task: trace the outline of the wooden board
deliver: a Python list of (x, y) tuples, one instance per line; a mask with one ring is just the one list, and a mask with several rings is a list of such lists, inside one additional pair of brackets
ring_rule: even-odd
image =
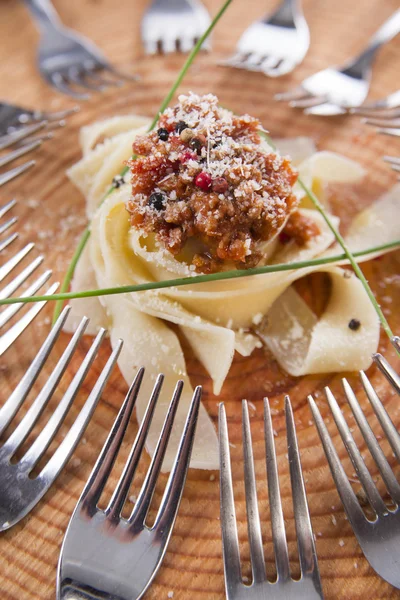
[[(291, 559), (295, 565), (295, 543), (282, 406), (283, 394), (290, 393), (293, 402), (324, 591), (327, 600), (370, 598), (376, 600), (400, 598), (400, 593), (377, 577), (364, 559), (342, 509), (306, 403), (307, 393), (316, 395), (324, 415), (328, 413), (323, 395), (324, 385), (331, 385), (348, 416), (338, 375), (291, 378), (284, 374), (266, 351), (257, 351), (248, 359), (237, 357), (221, 396), (213, 397), (207, 374), (186, 348), (188, 367), (193, 384), (204, 384), (207, 409), (216, 421), (218, 401), (225, 401), (229, 418), (238, 519), (245, 575), (249, 577), (249, 568), (241, 452), (241, 398), (250, 399), (256, 466), (268, 572), (273, 574), (271, 538), (266, 487), (261, 398), (267, 394), (275, 411), (274, 423)], [(368, 178), (362, 189), (337, 202), (337, 211), (344, 220), (396, 182), (395, 176), (380, 158), (385, 153), (400, 154), (397, 140), (377, 135), (355, 118), (320, 119), (307, 117), (273, 101), (273, 94), (297, 84), (305, 76), (326, 65), (339, 62), (359, 50), (378, 25), (398, 7), (398, 0), (371, 0), (367, 7), (363, 1), (304, 0), (305, 11), (311, 27), (312, 41), (307, 59), (293, 74), (277, 81), (264, 76), (216, 67), (216, 62), (233, 51), (235, 41), (246, 26), (265, 11), (265, 1), (235, 1), (213, 35), (214, 53), (198, 58), (181, 89), (217, 93), (223, 105), (259, 116), (274, 136), (312, 135), (320, 148), (337, 151), (359, 160), (368, 169)], [(46, 253), (45, 265), (54, 269), (61, 278), (85, 222), (83, 200), (66, 178), (64, 170), (79, 158), (78, 137), (79, 127), (98, 118), (130, 112), (153, 116), (182, 63), (183, 56), (144, 57), (139, 38), (140, 19), (146, 4), (145, 0), (68, 0), (54, 0), (65, 23), (91, 37), (115, 63), (141, 75), (141, 82), (93, 96), (56, 136), (36, 154), (37, 166), (28, 174), (1, 189), (1, 204), (14, 196), (20, 201), (14, 212), (19, 215), (20, 242), (37, 240), (37, 251)], [(0, 538), (0, 587), (2, 600), (52, 599), (55, 595), (56, 566), (61, 542), (72, 511), (127, 389), (116, 369), (80, 446), (52, 489), (30, 515)], [(225, 597), (219, 521), (219, 490), (217, 473), (190, 472), (176, 526), (164, 563), (146, 597), (150, 599), (167, 598), (172, 590), (174, 600), (219, 600)], [(0, 73), (1, 98), (45, 109), (57, 109), (73, 105), (69, 100), (52, 92), (41, 80), (35, 69), (35, 50), (38, 37), (22, 2), (3, 0), (0, 4), (0, 35), (3, 51)], [(29, 364), (49, 328), (50, 306), (1, 361), (1, 402), (5, 400)], [(399, 253), (364, 264), (365, 272), (394, 330), (399, 332)], [(381, 97), (397, 88), (400, 59), (400, 37), (378, 55), (371, 96)], [(399, 402), (373, 366), (368, 373), (397, 425), (400, 425)], [(108, 351), (104, 350), (65, 424), (70, 425)], [(69, 338), (64, 335), (46, 369), (47, 374)], [(392, 362), (396, 360), (386, 338), (382, 335), (380, 348)], [(121, 469), (135, 430), (134, 424), (117, 466)], [(75, 369), (91, 340), (86, 337), (72, 365)], [(61, 382), (61, 393), (71, 379), (72, 368)], [(356, 374), (349, 374), (352, 385), (361, 390)], [(214, 14), (219, 3), (204, 0)], [(367, 454), (358, 432), (354, 432), (363, 452)], [(337, 431), (330, 421), (329, 428), (337, 442)], [(372, 411), (361, 394), (368, 417)], [(111, 487), (117, 481), (117, 471), (112, 476)], [(353, 471), (346, 458), (349, 475)], [(376, 419), (370, 418), (377, 431)]]

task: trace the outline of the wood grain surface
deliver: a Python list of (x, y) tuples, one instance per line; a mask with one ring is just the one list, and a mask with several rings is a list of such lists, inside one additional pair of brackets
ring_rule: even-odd
[[(353, 471), (328, 412), (323, 394), (324, 385), (331, 385), (351, 422), (339, 381), (343, 374), (295, 378), (285, 375), (265, 349), (257, 351), (249, 358), (237, 357), (220, 397), (212, 396), (209, 377), (185, 346), (188, 368), (193, 384), (204, 384), (206, 408), (216, 422), (218, 401), (226, 402), (232, 446), (233, 470), (244, 577), (250, 576), (245, 510), (241, 446), (241, 398), (251, 401), (251, 418), (261, 514), (268, 573), (273, 576), (273, 556), (266, 484), (262, 413), (262, 397), (268, 395), (273, 408), (281, 486), (293, 572), (298, 571), (282, 403), (284, 393), (291, 393), (324, 592), (327, 600), (360, 599), (386, 600), (400, 598), (400, 592), (381, 580), (367, 564), (346, 519), (306, 403), (307, 393), (314, 393), (351, 478)], [(304, 0), (304, 9), (311, 28), (311, 48), (303, 64), (291, 75), (272, 81), (261, 75), (217, 67), (217, 61), (231, 53), (242, 30), (274, 3), (270, 2), (235, 0), (216, 30), (213, 39), (213, 53), (198, 58), (180, 89), (217, 93), (223, 105), (260, 117), (273, 136), (312, 135), (320, 148), (338, 151), (362, 162), (369, 174), (361, 187), (335, 199), (335, 209), (344, 222), (396, 182), (395, 174), (380, 160), (384, 153), (400, 154), (398, 139), (379, 136), (354, 117), (328, 119), (307, 117), (273, 100), (273, 94), (297, 84), (302, 78), (331, 63), (338, 63), (359, 50), (376, 28), (398, 7), (398, 0), (354, 0)], [(183, 61), (183, 56), (144, 57), (139, 36), (140, 20), (147, 0), (53, 0), (65, 24), (91, 37), (117, 65), (142, 76), (140, 82), (92, 96), (56, 135), (36, 153), (37, 167), (16, 181), (0, 189), (2, 204), (13, 196), (17, 197), (19, 244), (36, 240), (36, 251), (45, 254), (44, 266), (53, 268), (57, 279), (62, 277), (85, 221), (83, 199), (68, 181), (64, 170), (79, 158), (78, 133), (81, 126), (99, 118), (132, 112), (153, 116)], [(55, 595), (56, 566), (63, 535), (73, 509), (128, 387), (116, 368), (82, 442), (54, 486), (27, 518), (0, 537), (0, 597), (4, 600), (54, 599)], [(220, 533), (218, 473), (191, 471), (166, 559), (145, 598), (158, 599), (172, 597), (176, 600), (219, 600), (225, 597)], [(73, 104), (43, 84), (34, 65), (38, 35), (22, 2), (15, 0), (0, 1), (0, 35), (2, 54), (0, 69), (0, 98), (43, 109), (61, 109)], [(49, 306), (7, 354), (0, 363), (2, 404), (16, 384), (49, 330)], [(400, 252), (363, 264), (366, 274), (394, 330), (399, 332)], [(380, 53), (375, 65), (371, 97), (381, 97), (397, 88), (400, 63), (400, 36)], [(81, 406), (109, 351), (107, 341), (57, 438), (48, 451), (48, 456), (59, 443)], [(373, 366), (368, 372), (396, 424), (400, 425), (399, 401)], [(49, 409), (60, 399), (91, 341), (86, 336)], [(127, 456), (136, 427), (133, 423), (110, 481), (111, 490)], [(348, 374), (378, 435), (382, 434), (360, 389), (357, 374)], [(384, 494), (380, 479), (356, 427), (354, 435)], [(69, 338), (63, 335), (45, 369), (48, 374)], [(321, 281), (308, 281), (306, 293), (319, 299)], [(394, 364), (394, 353), (382, 333), (380, 348)], [(213, 15), (220, 2), (204, 0)], [(145, 456), (139, 481), (149, 461)], [(156, 493), (155, 503), (159, 502), (163, 486)], [(361, 487), (355, 482), (355, 487), (362, 501)], [(395, 461), (383, 442), (391, 464)], [(49, 415), (47, 410), (36, 431)], [(139, 480), (131, 490), (134, 496)]]

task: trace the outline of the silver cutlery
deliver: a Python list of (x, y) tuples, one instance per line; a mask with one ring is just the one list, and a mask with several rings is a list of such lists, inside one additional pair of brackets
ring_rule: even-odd
[[(90, 319), (83, 318), (74, 335), (67, 346), (57, 364), (25, 415), (0, 449), (0, 479), (1, 483), (0, 506), (0, 531), (8, 529), (25, 517), (44, 495), (56, 478), (72, 454), (87, 426), (117, 359), (122, 346), (122, 340), (118, 343), (96, 381), (87, 399), (70, 429), (63, 440), (36, 477), (32, 478), (31, 474), (34, 468), (45, 453), (63, 422), (97, 354), (106, 333), (104, 329), (100, 330), (67, 389), (48, 421), (24, 455), (16, 463), (11, 460), (32, 430), (56, 389), (59, 382), (68, 367), (86, 327)], [(22, 379), (0, 410), (0, 436), (4, 433), (26, 399), (58, 338), (69, 312), (69, 306), (62, 313)]]
[(326, 116), (344, 114), (349, 108), (361, 106), (366, 98), (369, 90), (371, 77), (371, 67), (377, 51), (386, 43), (400, 32), (400, 9), (398, 9), (378, 30), (371, 38), (365, 50), (342, 66), (338, 67), (329, 67), (312, 75), (304, 80), (298, 88), (288, 92), (277, 94), (276, 99), (282, 101), (288, 101), (292, 107), (304, 109), (304, 113)]
[[(44, 307), (46, 302), (37, 302), (3, 333), (0, 334), (0, 357), (25, 330)], [(0, 299), (8, 298), (36, 272), (43, 263), (43, 256), (38, 256), (15, 275), (5, 286), (0, 289)], [(19, 267), (34, 248), (34, 243), (28, 243), (4, 263), (0, 264), (0, 283), (7, 279), (12, 272)], [(24, 297), (34, 294), (46, 284), (52, 275), (52, 270), (46, 270), (35, 279), (20, 295)], [(12, 321), (13, 317), (25, 306), (22, 302), (5, 307), (0, 313), (0, 331)], [(4, 238), (0, 237), (0, 254), (11, 245), (19, 235), (15, 232)], [(15, 223), (17, 219), (14, 216), (1, 225), (0, 221), (0, 235), (6, 233)], [(15, 204), (13, 200), (0, 208), (0, 219), (8, 213)], [(47, 289), (46, 294), (52, 295), (58, 288), (57, 281)]]
[[(335, 483), (349, 520), (362, 550), (369, 563), (376, 573), (396, 588), (400, 588), (400, 572), (398, 567), (400, 559), (400, 485), (376, 438), (358, 401), (347, 380), (343, 379), (344, 390), (357, 424), (362, 434), (368, 449), (377, 465), (388, 492), (395, 505), (395, 508), (388, 507), (381, 496), (357, 446), (340, 407), (329, 388), (325, 388), (326, 396), (337, 427), (368, 501), (374, 513), (373, 519), (367, 517), (349, 481), (315, 401), (309, 395), (309, 402), (313, 415)], [(363, 387), (390, 445), (396, 459), (400, 462), (400, 436), (367, 376), (362, 371), (360, 374)]]
[(219, 420), (221, 519), (226, 595), (228, 600), (266, 599), (275, 600), (319, 600), (323, 598), (313, 534), (308, 508), (295, 429), (293, 414), (289, 397), (285, 397), (285, 406), (288, 455), (292, 488), (293, 504), (301, 573), (301, 578), (297, 581), (293, 580), (290, 573), (288, 551), (279, 485), (275, 447), (271, 416), (268, 400), (264, 399), (264, 415), (267, 473), (272, 532), (277, 573), (277, 580), (273, 583), (267, 580), (259, 515), (250, 425), (247, 402), (243, 400), (242, 407), (244, 474), (248, 532), (253, 582), (245, 585), (242, 579), (231, 470), (229, 440), (225, 408), (221, 403), (219, 409)]
[(309, 48), (310, 40), (309, 29), (301, 8), (300, 0), (283, 0), (276, 11), (260, 20), (254, 22), (242, 35), (237, 45), (234, 55), (220, 64), (253, 71), (260, 71), (271, 77), (278, 77), (289, 73), (302, 62)]
[(145, 415), (118, 483), (106, 509), (99, 508), (99, 502), (122, 443), (140, 387), (144, 372), (141, 368), (132, 384), (76, 507), (66, 532), (59, 559), (57, 583), (57, 600), (84, 597), (88, 600), (102, 598), (114, 598), (120, 600), (134, 600), (141, 598), (151, 583), (159, 568), (168, 544), (179, 507), (189, 465), (201, 396), (201, 387), (195, 390), (176, 456), (155, 521), (151, 527), (146, 524), (146, 519), (172, 429), (183, 383), (178, 382), (164, 422), (157, 446), (132, 512), (128, 518), (122, 518), (121, 513), (142, 453), (164, 377), (159, 376), (154, 387)]
[[(400, 376), (388, 362), (380, 353), (375, 353), (373, 356), (373, 360), (380, 370), (397, 392), (400, 394)], [(392, 344), (400, 355), (400, 337), (394, 336), (392, 339)], [(400, 159), (398, 159), (399, 163), (400, 166)]]
[[(208, 27), (211, 21), (208, 12), (200, 0), (153, 0), (143, 16), (141, 27), (142, 39), (146, 54), (155, 54), (159, 51), (165, 53), (169, 53), (177, 51), (189, 52)], [(210, 40), (206, 40), (201, 48), (210, 50)]]
[[(63, 26), (50, 0), (24, 0), (38, 26), (41, 33), (38, 56), (38, 68), (45, 81), (60, 92), (81, 100), (89, 99), (90, 94), (86, 91), (103, 91), (106, 87), (123, 84), (123, 80), (137, 80), (136, 76), (125, 74), (114, 67), (91, 41), (73, 31)], [(106, 79), (103, 75), (104, 71), (113, 76)]]
[(44, 121), (48, 123), (60, 121), (65, 119), (69, 116), (79, 111), (79, 107), (77, 106), (61, 111), (48, 111), (34, 110), (4, 102), (0, 102), (0, 135), (2, 136), (12, 133), (21, 126), (40, 122)]

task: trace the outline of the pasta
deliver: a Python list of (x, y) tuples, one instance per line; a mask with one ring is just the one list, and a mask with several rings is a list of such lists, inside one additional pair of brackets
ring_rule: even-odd
[[(177, 415), (177, 422), (162, 469), (170, 470), (192, 393), (179, 338), (169, 324), (177, 326), (212, 379), (214, 393), (218, 395), (229, 371), (235, 351), (247, 357), (263, 341), (286, 370), (294, 376), (333, 371), (365, 369), (369, 366), (372, 352), (376, 351), (379, 337), (379, 323), (359, 280), (338, 265), (329, 265), (160, 290), (72, 301), (72, 316), (68, 325), (72, 330), (82, 313), (91, 315), (91, 334), (100, 326), (109, 327), (112, 345), (120, 336), (126, 341), (118, 363), (123, 376), (130, 383), (138, 367), (145, 366), (147, 373), (137, 404), (137, 415), (141, 421), (157, 372), (165, 373), (165, 384), (147, 442), (148, 452), (153, 453), (176, 380), (180, 378), (186, 382)], [(92, 218), (91, 237), (75, 273), (72, 290), (120, 286), (195, 275), (189, 265), (177, 260), (149, 236), (131, 226), (126, 209), (132, 192), (128, 183), (123, 184), (102, 202), (111, 181), (131, 154), (132, 141), (144, 132), (149, 123), (146, 118), (117, 117), (83, 128), (81, 138), (83, 159), (69, 170), (68, 175), (86, 197), (88, 218)], [(306, 138), (278, 141), (278, 146), (293, 156), (303, 180), (311, 186), (333, 181), (353, 182), (362, 178), (365, 171), (356, 163), (331, 152), (316, 152), (311, 141)], [(400, 225), (393, 215), (400, 203), (400, 185), (354, 220), (346, 238), (353, 251), (399, 238)], [(320, 214), (311, 207), (298, 184), (294, 192), (301, 202), (299, 212), (318, 227), (319, 234), (302, 247), (292, 243), (284, 244), (277, 238), (267, 244), (265, 252), (269, 264), (288, 263), (339, 252), (333, 235)], [(332, 293), (324, 314), (318, 320), (291, 285), (297, 280), (314, 271), (328, 272), (332, 282)], [(192, 457), (192, 468), (218, 469), (217, 437), (212, 422), (202, 406)], [(355, 316), (362, 324), (356, 334), (347, 325)], [(259, 323), (265, 316), (269, 317), (267, 327), (260, 328)]]

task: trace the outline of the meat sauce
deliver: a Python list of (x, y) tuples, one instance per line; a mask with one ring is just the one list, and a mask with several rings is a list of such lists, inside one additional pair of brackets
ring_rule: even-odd
[(200, 96), (191, 94), (180, 97), (177, 106), (168, 109), (160, 116), (156, 131), (137, 137), (133, 145), (134, 159), (129, 162), (133, 195), (127, 205), (133, 226), (153, 234), (176, 257), (186, 249), (186, 259), (200, 273), (219, 271), (226, 262), (242, 269), (254, 266), (263, 258), (258, 245), (275, 237), (286, 223), (287, 239), (294, 239), (296, 243), (303, 244), (316, 233), (311, 225), (295, 215), (298, 202), (292, 191), (298, 175), (288, 160), (272, 152), (268, 153), (260, 145), (261, 123), (249, 115), (237, 116), (218, 106), (218, 99), (212, 95)]

